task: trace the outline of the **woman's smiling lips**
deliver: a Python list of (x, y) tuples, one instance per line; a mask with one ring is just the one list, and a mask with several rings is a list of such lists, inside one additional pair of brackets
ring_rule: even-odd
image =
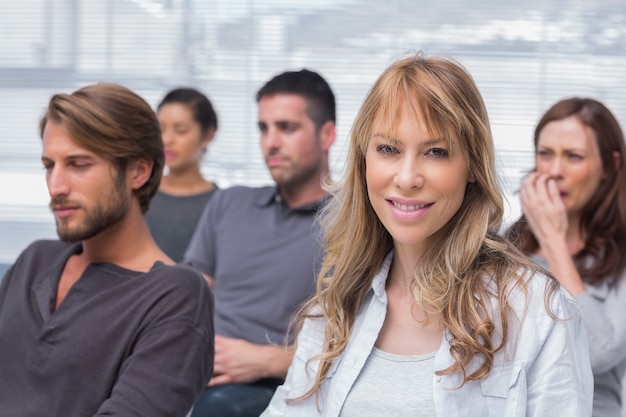
[(386, 199), (387, 202), (390, 208), (391, 214), (397, 219), (403, 221), (414, 221), (424, 216), (434, 204), (433, 202), (427, 202), (416, 200), (394, 199)]

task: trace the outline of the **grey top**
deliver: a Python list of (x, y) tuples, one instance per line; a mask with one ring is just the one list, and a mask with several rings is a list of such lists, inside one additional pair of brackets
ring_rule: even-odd
[(435, 417), (435, 410), (433, 392), (433, 386), (435, 351), (430, 354), (405, 356), (388, 353), (374, 348), (367, 359), (362, 370), (347, 396), (339, 417), (377, 417), (381, 416), (408, 417)]
[(275, 187), (264, 187), (256, 188), (237, 186), (224, 190), (219, 190), (207, 205), (185, 255), (185, 262), (195, 267), (214, 278), (215, 310), (215, 329), (217, 334), (235, 338), (241, 338), (257, 344), (284, 343), (290, 319), (299, 305), (314, 294), (316, 273), (319, 269), (321, 258), (321, 249), (314, 228), (316, 212), (324, 200), (291, 210), (282, 200)]
[(210, 290), (198, 272), (186, 266), (169, 266), (157, 261), (147, 273), (132, 271), (110, 263), (91, 263), (73, 286), (58, 308), (54, 310), (59, 279), (68, 258), (82, 250), (82, 243), (66, 243), (58, 241), (38, 241), (28, 247), (7, 272), (0, 287), (0, 416), (38, 417), (135, 416), (156, 417), (184, 416), (211, 377), (213, 362), (213, 334), (210, 316), (212, 305)]
[[(594, 377), (594, 388), (593, 417), (621, 417), (622, 399), (622, 383), (626, 370), (626, 270), (616, 285), (605, 283), (593, 286), (585, 283), (586, 291), (575, 298), (581, 310), (586, 332), (589, 339), (591, 364)], [(547, 268), (547, 262), (543, 259), (532, 256), (535, 261), (543, 267)]]
[(145, 216), (146, 221), (153, 237), (158, 246), (175, 262), (181, 262), (185, 251), (198, 223), (201, 214), (206, 204), (217, 189), (216, 187), (206, 192), (187, 196), (177, 196), (158, 191), (151, 201), (149, 209)]

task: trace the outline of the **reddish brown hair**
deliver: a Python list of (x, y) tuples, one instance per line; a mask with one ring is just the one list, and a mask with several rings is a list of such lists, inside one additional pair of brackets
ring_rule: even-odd
[[(623, 249), (626, 245), (626, 149), (623, 132), (616, 118), (605, 105), (595, 99), (574, 97), (559, 101), (546, 111), (539, 121), (534, 132), (534, 145), (536, 151), (540, 133), (547, 124), (573, 116), (593, 131), (598, 147), (605, 179), (601, 183), (582, 211), (580, 225), (581, 235), (585, 237), (585, 248), (573, 257), (583, 281), (593, 284), (607, 280), (616, 281), (626, 268), (626, 259), (623, 255)], [(523, 215), (507, 232), (507, 236), (525, 253), (534, 253), (539, 249), (539, 245)], [(615, 157), (615, 153), (619, 154), (618, 164)], [(590, 256), (594, 262), (587, 262)]]

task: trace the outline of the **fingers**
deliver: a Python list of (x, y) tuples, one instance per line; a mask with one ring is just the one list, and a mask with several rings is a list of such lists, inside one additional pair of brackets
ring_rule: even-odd
[(562, 206), (562, 202), (556, 181), (550, 176), (536, 172), (532, 172), (525, 179), (520, 190), (522, 208), (525, 214), (532, 211), (549, 209), (554, 205)]
[(226, 384), (234, 382), (231, 376), (227, 374), (220, 374), (222, 375), (217, 375), (212, 378), (211, 379), (207, 385), (209, 387)]
[(217, 335), (215, 339), (214, 366), (214, 378), (209, 382), (209, 386), (233, 382), (236, 378), (234, 374), (236, 373), (236, 368), (240, 366), (241, 360), (239, 351), (237, 348), (239, 345), (239, 340)]
[(547, 181), (547, 191), (549, 195), (552, 202), (559, 211), (565, 211), (565, 206), (561, 197), (560, 191), (557, 184), (555, 180), (551, 179)]
[(536, 186), (537, 180), (540, 175), (536, 172), (531, 172), (525, 179), (520, 190), (520, 195), (521, 199), (522, 207), (524, 214), (528, 214), (534, 212), (538, 201)]
[(254, 345), (249, 342), (239, 339), (235, 339), (217, 335), (215, 339), (214, 372), (214, 376), (209, 382), (208, 387), (212, 386), (230, 383), (246, 382), (255, 380), (255, 374), (257, 366), (255, 362), (257, 356), (253, 350)]
[(217, 350), (218, 346), (222, 346), (227, 343), (227, 342), (229, 338), (220, 335), (216, 335), (214, 339), (216, 348)]
[(549, 240), (557, 238), (563, 238), (567, 230), (567, 215), (566, 210), (556, 179), (548, 175), (536, 172), (532, 172), (525, 179), (520, 190), (521, 203), (521, 207), (525, 217), (532, 232), (542, 246)]
[(232, 382), (233, 378), (231, 374), (231, 370), (228, 364), (228, 359), (226, 355), (216, 354), (214, 361), (213, 378), (209, 382), (207, 386), (211, 387), (212, 386), (224, 384)]
[(534, 187), (536, 198), (538, 202), (548, 203), (552, 203), (551, 197), (548, 191), (548, 182), (555, 182), (547, 176), (539, 173), (535, 182)]
[(216, 336), (215, 339), (214, 364), (214, 375), (223, 374), (228, 373), (228, 363), (230, 362), (227, 345), (228, 345), (228, 339), (220, 336)]

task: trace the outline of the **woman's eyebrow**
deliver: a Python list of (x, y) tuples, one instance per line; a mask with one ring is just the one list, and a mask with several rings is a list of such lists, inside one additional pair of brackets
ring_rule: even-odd
[[(379, 138), (384, 140), (392, 144), (399, 144), (402, 142), (398, 138), (382, 133), (374, 133), (371, 138)], [(442, 138), (434, 138), (432, 139), (427, 139), (419, 144), (421, 147), (425, 147), (432, 146), (440, 144), (446, 141)]]
[(445, 142), (443, 138), (435, 138), (433, 139), (429, 139), (421, 143), (422, 146), (430, 146), (440, 144), (441, 142)]
[(391, 144), (400, 144), (401, 141), (397, 138), (386, 134), (380, 133), (374, 133), (371, 138), (377, 138), (382, 139), (390, 143)]

